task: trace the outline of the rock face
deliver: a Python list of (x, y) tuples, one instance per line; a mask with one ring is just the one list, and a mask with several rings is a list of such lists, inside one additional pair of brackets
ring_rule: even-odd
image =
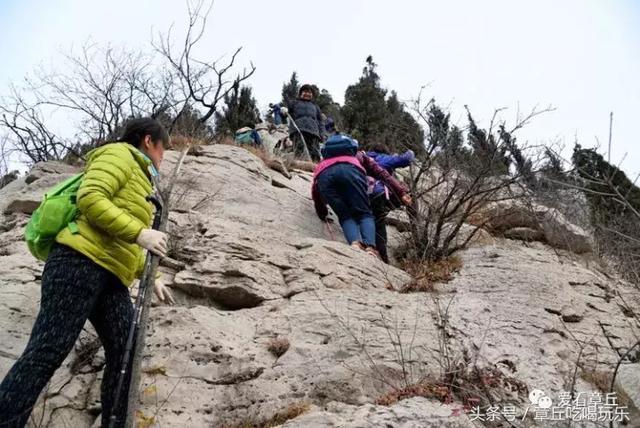
[(58, 162), (37, 163), (25, 177), (13, 181), (6, 185), (2, 190), (3, 197), (0, 201), (0, 213), (9, 214), (17, 213), (30, 214), (37, 208), (46, 190), (63, 180), (70, 177), (79, 172), (78, 168)]
[[(310, 173), (293, 170), (290, 179), (265, 167), (261, 160), (237, 146), (205, 146), (187, 158), (174, 191), (169, 229), (172, 238), (169, 258), (162, 263), (162, 281), (174, 288), (176, 306), (153, 305), (150, 314), (138, 418), (164, 426), (260, 426), (275, 421), (287, 427), (372, 426), (409, 427), (439, 426), (468, 427), (475, 426), (455, 396), (445, 404), (434, 398), (413, 397), (388, 405), (376, 404), (381, 397), (424, 379), (438, 378), (446, 368), (460, 364), (495, 369), (533, 389), (541, 389), (554, 399), (574, 382), (576, 391), (595, 391), (588, 371), (611, 372), (619, 354), (635, 342), (633, 331), (640, 328), (633, 312), (640, 302), (636, 289), (608, 277), (582, 257), (537, 242), (526, 244), (498, 237), (480, 241), (460, 253), (464, 266), (450, 283), (438, 285), (435, 293), (401, 294), (394, 291), (410, 280), (406, 273), (345, 245), (335, 224), (330, 231), (316, 217), (310, 197)], [(25, 345), (38, 307), (41, 266), (29, 255), (21, 238), (28, 210), (4, 210), (0, 246), (0, 377), (4, 376)], [(103, 356), (89, 323), (74, 350), (57, 373), (35, 411), (50, 426), (89, 427), (100, 414), (99, 393)], [(22, 178), (0, 190), (0, 205), (9, 206), (17, 199), (34, 203), (48, 186), (74, 171), (44, 172), (28, 185)], [(511, 402), (523, 411), (529, 405), (524, 391), (510, 391)], [(178, 154), (167, 152), (163, 172), (171, 171)], [(287, 340), (289, 348), (281, 355), (273, 344)], [(578, 358), (582, 369), (572, 378)], [(536, 423), (529, 415), (527, 426)]]
[(630, 416), (637, 422), (634, 426), (640, 426), (640, 364), (637, 363), (633, 364), (621, 364), (615, 382), (616, 391), (621, 397), (621, 402), (630, 408)]
[(282, 148), (284, 141), (289, 137), (289, 130), (287, 125), (273, 125), (263, 122), (264, 123), (257, 124), (255, 128), (259, 135), (265, 148), (269, 153), (273, 153), (276, 147)]
[(556, 248), (571, 251), (579, 254), (593, 251), (593, 244), (591, 236), (583, 229), (568, 222), (559, 210), (533, 203), (529, 204), (513, 200), (504, 202), (492, 203), (483, 210), (482, 217), (490, 219), (490, 223), (487, 227), (491, 233), (502, 233), (507, 237), (514, 239), (529, 240), (538, 240), (547, 243)]

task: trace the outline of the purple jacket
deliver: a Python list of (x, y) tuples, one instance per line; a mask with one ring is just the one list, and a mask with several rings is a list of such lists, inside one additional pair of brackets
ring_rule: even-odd
[[(356, 154), (355, 158), (364, 170), (366, 175), (370, 176), (382, 181), (390, 190), (400, 198), (408, 193), (408, 189), (371, 158), (361, 151)], [(348, 160), (335, 161), (333, 157), (319, 162), (314, 171), (314, 177), (312, 185), (312, 196), (316, 212), (319, 218), (324, 220), (328, 214), (326, 203), (317, 189), (317, 177), (324, 171), (337, 163), (345, 162), (354, 163)], [(339, 158), (353, 158), (349, 156), (341, 157)]]
[[(377, 163), (391, 174), (393, 174), (395, 169), (407, 167), (415, 160), (415, 154), (411, 149), (402, 154), (386, 154), (373, 151), (367, 152), (368, 156), (374, 159)], [(384, 185), (380, 180), (376, 180), (375, 183), (372, 194), (377, 195), (386, 191)]]

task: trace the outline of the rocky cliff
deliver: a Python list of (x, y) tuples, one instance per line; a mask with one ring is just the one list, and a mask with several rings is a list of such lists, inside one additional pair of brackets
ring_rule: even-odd
[[(640, 335), (638, 290), (600, 269), (594, 257), (553, 248), (548, 243), (511, 240), (501, 237), (479, 240), (459, 254), (463, 265), (452, 281), (437, 285), (435, 292), (402, 294), (397, 291), (411, 279), (408, 274), (344, 244), (338, 226), (326, 227), (316, 218), (310, 198), (310, 173), (293, 170), (290, 179), (266, 167), (260, 159), (246, 151), (229, 145), (205, 146), (187, 157), (176, 185), (169, 227), (172, 238), (170, 257), (162, 263), (162, 280), (173, 289), (177, 302), (173, 307), (155, 303), (151, 310), (138, 419), (145, 426), (210, 426), (369, 427), (477, 426), (480, 420), (469, 411), (476, 400), (512, 408), (518, 416), (511, 426), (551, 426), (555, 423), (527, 413), (530, 392), (537, 388), (557, 402), (565, 391), (594, 393), (607, 382), (619, 358)], [(74, 172), (73, 167), (54, 163), (39, 165), (28, 175), (0, 189), (0, 355), (0, 378), (4, 375), (25, 346), (38, 307), (41, 266), (30, 256), (22, 240), (23, 228), (45, 189)], [(100, 412), (99, 393), (103, 357), (95, 334), (88, 323), (77, 345), (49, 385), (33, 415), (33, 425), (88, 427), (94, 425)], [(636, 365), (626, 362), (620, 370), (619, 389), (632, 397), (637, 386)], [(178, 154), (168, 151), (163, 171), (171, 171)]]

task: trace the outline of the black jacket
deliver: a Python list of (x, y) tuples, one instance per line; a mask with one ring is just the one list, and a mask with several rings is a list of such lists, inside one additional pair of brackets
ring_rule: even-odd
[[(320, 109), (314, 102), (299, 99), (295, 100), (292, 100), (287, 103), (288, 105), (289, 114), (293, 119), (301, 132), (308, 133), (316, 136), (322, 139), (324, 132), (324, 123), (322, 119), (322, 114)], [(293, 134), (297, 133), (296, 128), (291, 124), (289, 128), (289, 133)]]

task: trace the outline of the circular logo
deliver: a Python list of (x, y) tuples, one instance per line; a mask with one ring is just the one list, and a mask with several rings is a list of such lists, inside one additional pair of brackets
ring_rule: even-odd
[(550, 397), (544, 396), (540, 398), (538, 402), (538, 406), (542, 409), (548, 409), (552, 407), (552, 401)]
[(530, 400), (532, 404), (536, 405), (538, 404), (540, 399), (546, 395), (543, 391), (538, 389), (535, 389), (530, 392), (529, 396), (529, 400)]

